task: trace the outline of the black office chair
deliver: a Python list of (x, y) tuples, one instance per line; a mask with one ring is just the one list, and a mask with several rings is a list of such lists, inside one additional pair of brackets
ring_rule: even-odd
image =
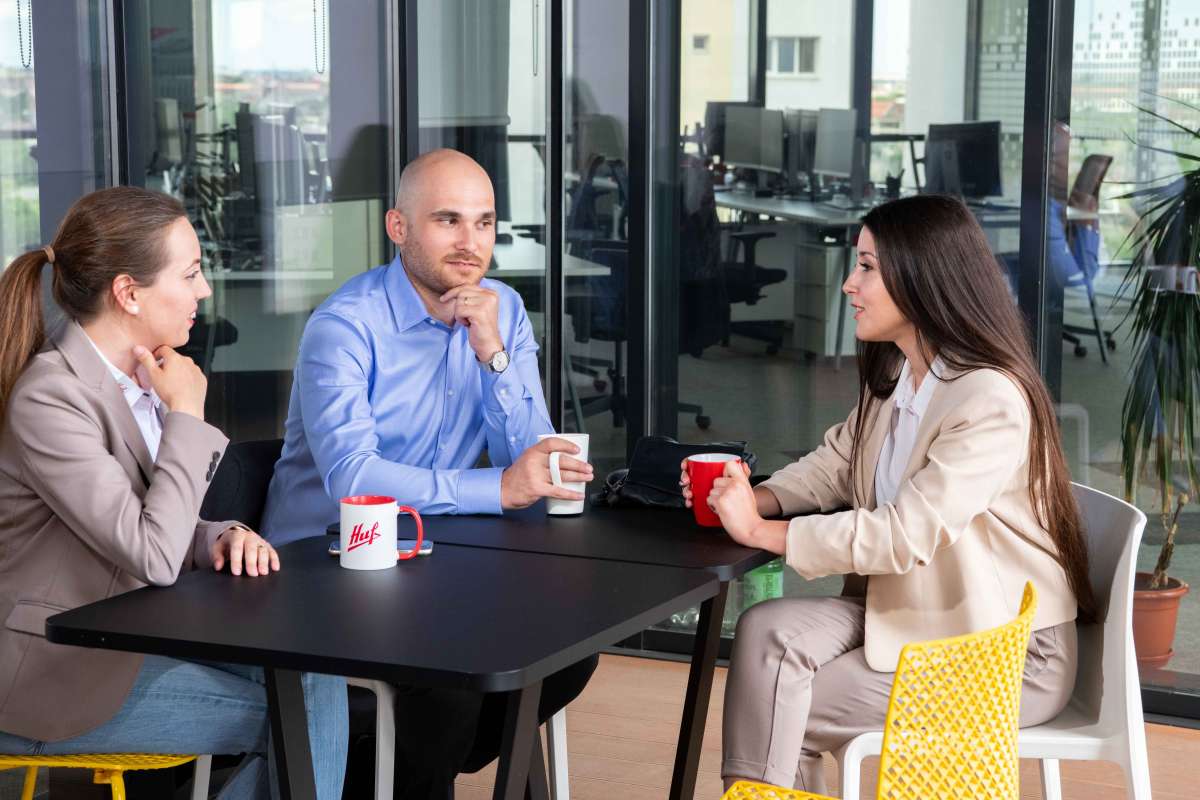
[(214, 521), (237, 520), (257, 531), (260, 527), (274, 467), (280, 456), (283, 444), (282, 438), (238, 443), (228, 446), (206, 494), (200, 510), (201, 518)]
[[(1107, 363), (1107, 351), (1116, 350), (1116, 342), (1112, 331), (1102, 329), (1095, 301), (1094, 280), (1098, 267), (1095, 251), (1098, 247), (1098, 222), (1074, 222), (1067, 220), (1065, 224), (1067, 240), (1079, 270), (1064, 277), (1064, 288), (1083, 286), (1086, 290), (1093, 323), (1091, 327), (1063, 324), (1062, 336), (1064, 340), (1074, 345), (1074, 352), (1077, 357), (1086, 357), (1087, 351), (1080, 337), (1094, 335), (1098, 343), (1102, 362)], [(1085, 158), (1072, 186), (1069, 203), (1076, 206), (1098, 208), (1100, 188), (1113, 159), (1109, 155), (1091, 154)]]

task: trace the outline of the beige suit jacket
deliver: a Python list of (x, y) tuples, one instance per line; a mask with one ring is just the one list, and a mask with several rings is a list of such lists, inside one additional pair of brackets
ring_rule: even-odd
[(119, 387), (77, 324), (68, 322), (52, 347), (35, 356), (15, 386), (0, 436), (0, 620), (0, 730), (47, 742), (69, 738), (105, 723), (120, 709), (141, 665), (141, 655), (54, 645), (44, 638), (45, 619), (50, 615), (149, 584), (171, 585), (182, 569), (211, 565), (209, 548), (229, 523), (199, 522), (199, 506), (228, 441), (216, 428), (184, 413), (166, 413), (157, 461), (152, 461), (136, 421)]
[(894, 671), (901, 647), (908, 642), (957, 635), (997, 626), (1016, 616), (1025, 581), (1033, 581), (1040, 598), (1034, 629), (1047, 628), (1076, 618), (1077, 605), (1049, 534), (1038, 522), (1029, 497), (1028, 474), (1030, 411), (1020, 387), (1001, 371), (979, 370), (957, 375), (949, 370), (936, 388), (919, 427), (914, 447), (893, 503), (876, 508), (874, 474), (895, 405), (890, 400), (874, 402), (866, 413), (861, 467), (851, 475), (850, 454), (857, 413), (828, 431), (820, 448), (774, 474), (764, 485), (777, 497), (785, 515), (822, 511), (790, 520), (786, 546), (786, 562), (805, 578), (854, 573), (867, 576), (865, 654), (868, 664), (877, 671)]

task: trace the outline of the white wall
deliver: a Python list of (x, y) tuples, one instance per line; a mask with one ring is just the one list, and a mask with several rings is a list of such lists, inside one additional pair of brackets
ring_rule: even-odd
[(816, 0), (768, 0), (767, 30), (768, 38), (776, 36), (818, 37), (815, 74), (808, 76), (774, 76), (768, 73), (766, 106), (773, 108), (848, 108), (851, 102), (852, 44), (852, 2), (820, 2)]
[(959, 0), (912, 0), (910, 29), (913, 45), (909, 49), (906, 114), (902, 130), (909, 132), (924, 132), (930, 123), (957, 122), (964, 119), (967, 36), (967, 4)]

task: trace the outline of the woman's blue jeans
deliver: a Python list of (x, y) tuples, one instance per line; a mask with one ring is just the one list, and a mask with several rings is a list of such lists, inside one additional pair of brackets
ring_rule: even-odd
[[(113, 718), (99, 727), (71, 739), (55, 742), (42, 742), (0, 732), (0, 752), (8, 754), (70, 754), (116, 752), (135, 753), (246, 754), (218, 796), (222, 800), (264, 800), (278, 795), (269, 731), (267, 699), (262, 668), (237, 665), (188, 662), (148, 655), (125, 703)], [(339, 800), (342, 793), (348, 736), (346, 684), (344, 678), (307, 673), (302, 678), (318, 800)]]

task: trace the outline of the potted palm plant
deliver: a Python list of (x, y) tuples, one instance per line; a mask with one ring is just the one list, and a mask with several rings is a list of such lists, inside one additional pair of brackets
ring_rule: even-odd
[[(1193, 153), (1140, 145), (1178, 158), (1182, 170), (1121, 196), (1138, 200), (1144, 209), (1126, 239), (1134, 258), (1118, 293), (1126, 297), (1133, 291), (1129, 320), (1133, 351), (1132, 377), (1122, 408), (1122, 466), (1126, 499), (1135, 502), (1138, 484), (1147, 479), (1159, 492), (1163, 541), (1153, 573), (1137, 572), (1133, 617), (1135, 646), (1140, 666), (1159, 668), (1170, 659), (1179, 605), (1189, 586), (1168, 573), (1182, 510), (1199, 492), (1195, 446), (1195, 422), (1200, 400), (1200, 296), (1197, 292), (1196, 265), (1200, 264), (1200, 146)], [(1200, 129), (1189, 128), (1152, 109), (1137, 109), (1188, 135), (1188, 144), (1200, 144)], [(1180, 101), (1173, 101), (1196, 111), (1200, 109)]]

